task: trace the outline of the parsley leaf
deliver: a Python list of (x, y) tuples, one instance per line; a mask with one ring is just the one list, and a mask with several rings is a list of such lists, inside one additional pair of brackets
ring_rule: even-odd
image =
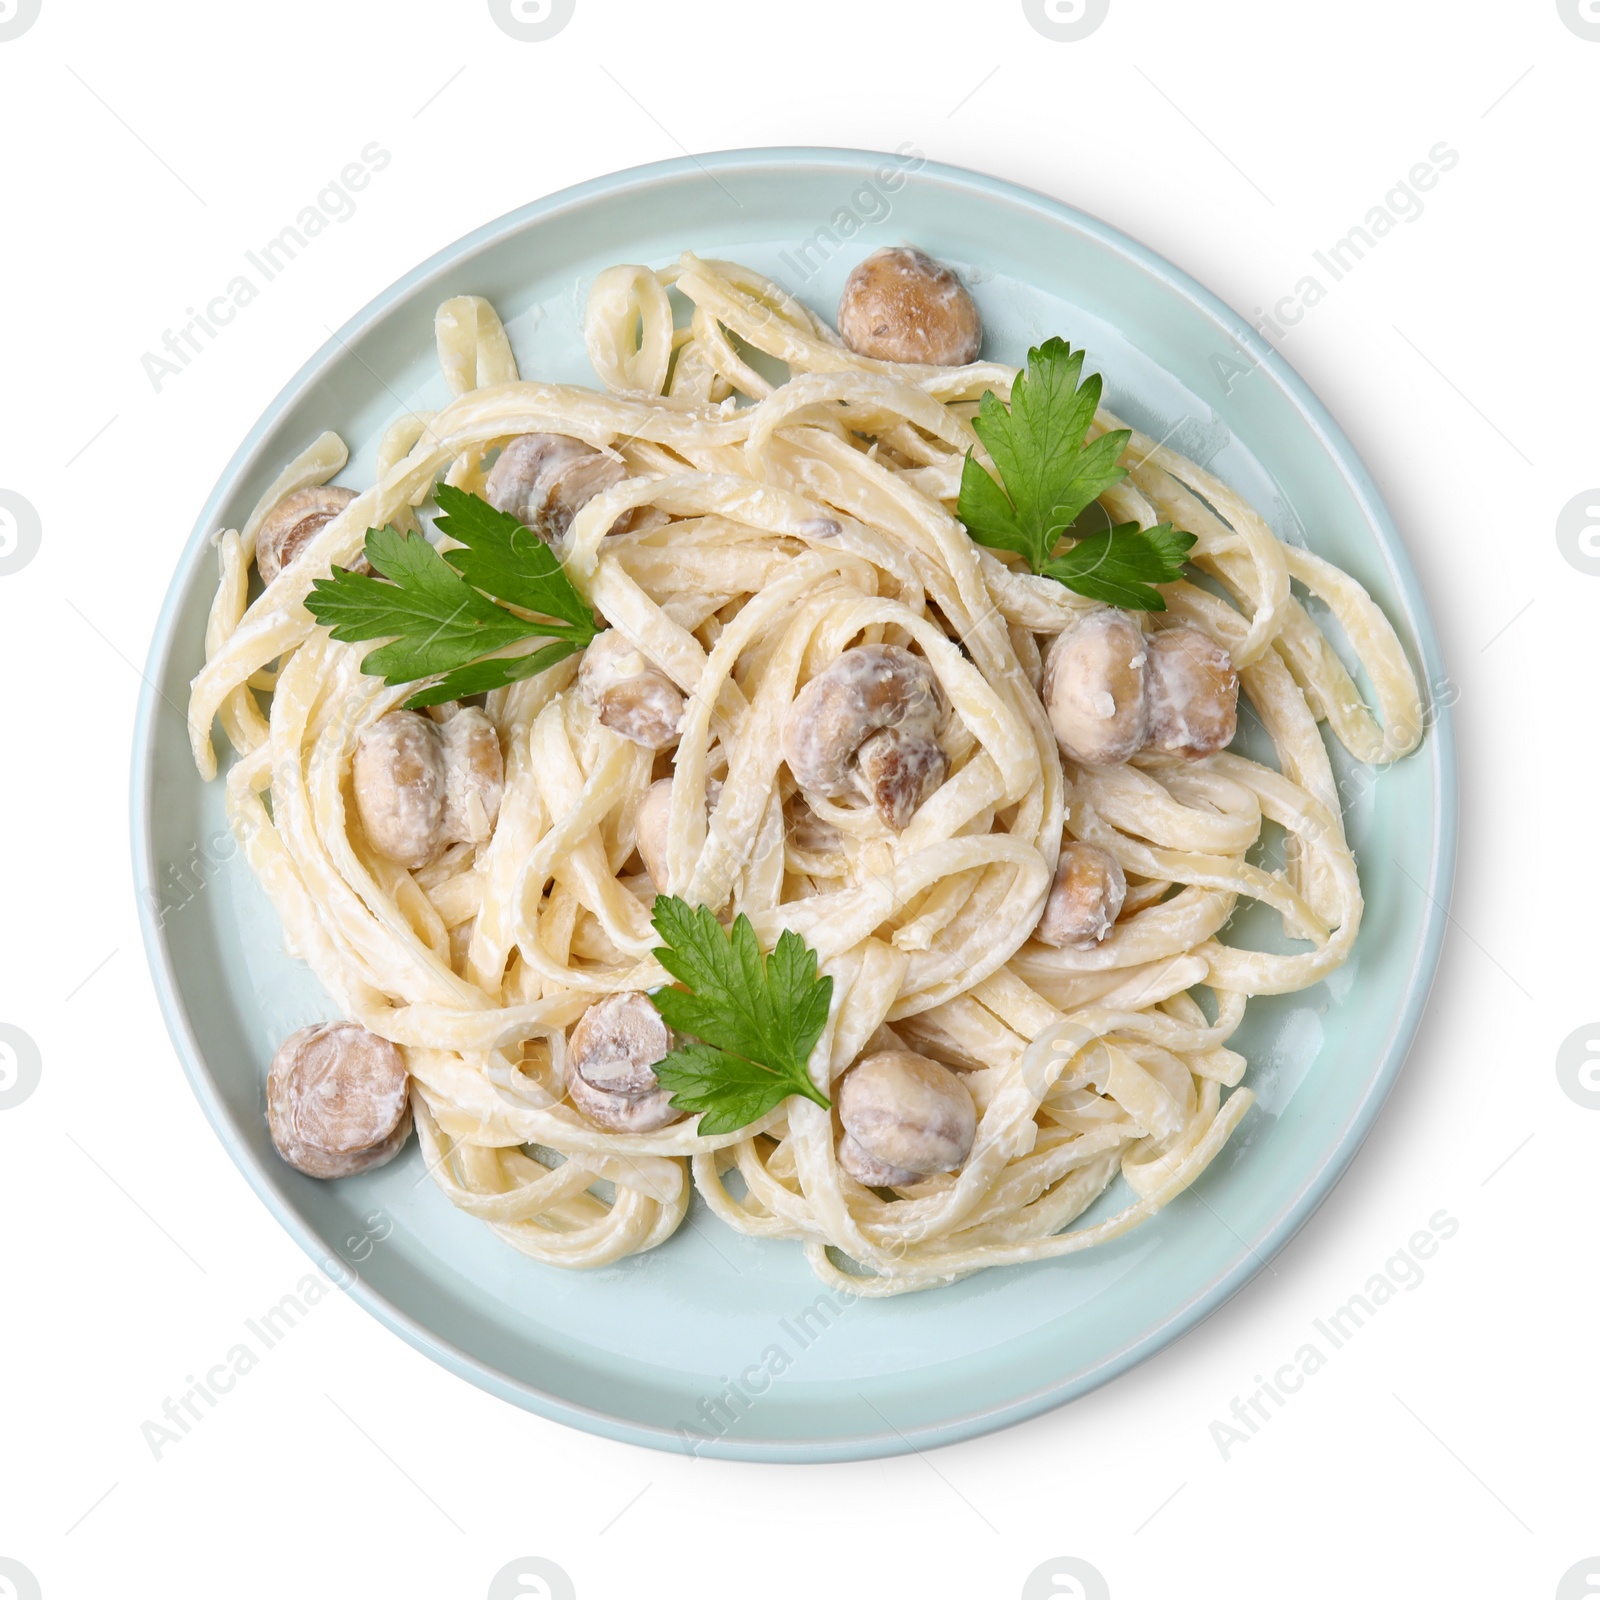
[(593, 628), (593, 611), (565, 573), (555, 552), (533, 530), (508, 513), (499, 511), (482, 498), (448, 485), (439, 485), (435, 496), (442, 513), (435, 521), (439, 531), (467, 548), (445, 551), (443, 559), (464, 576), (469, 583), (503, 601), (584, 628)]
[(538, 674), (581, 649), (582, 645), (567, 639), (558, 639), (526, 654), (491, 657), (468, 665), (448, 673), (433, 685), (410, 696), (405, 703), (407, 708), (420, 709), (486, 692)]
[(791, 1095), (802, 1095), (826, 1109), (832, 1102), (812, 1081), (806, 1063), (827, 1022), (833, 979), (817, 975), (817, 955), (792, 931), (783, 932), (773, 953), (763, 958), (749, 919), (741, 914), (728, 932), (707, 907), (692, 907), (677, 897), (661, 896), (655, 902), (652, 921), (667, 946), (653, 951), (658, 960), (688, 991), (666, 987), (649, 997), (669, 1026), (700, 1041), (678, 1047), (654, 1067), (659, 1084), (672, 1091), (672, 1106), (702, 1116), (698, 1132), (708, 1136), (732, 1132), (749, 1125)]
[[(363, 670), (394, 685), (443, 674), (439, 681), (407, 699), (407, 707), (419, 708), (498, 687), (536, 674), (584, 647), (600, 632), (588, 603), (567, 576), (554, 552), (517, 519), (458, 489), (442, 484), (437, 491), (439, 529), (465, 547), (440, 553), (426, 539), (389, 528), (368, 530), (364, 553), (379, 578), (336, 568), (331, 577), (315, 580), (305, 604), (340, 642), (391, 639), (362, 659)], [(507, 656), (494, 654), (531, 638), (551, 641), (531, 652)], [(541, 614), (530, 621), (507, 606)]]
[(674, 1091), (671, 1105), (688, 1112), (700, 1112), (699, 1135), (709, 1137), (737, 1131), (757, 1121), (792, 1091), (761, 1065), (711, 1046), (693, 1042), (680, 1046), (655, 1067), (659, 1083)]
[(1126, 523), (1081, 540), (1063, 556), (1052, 556), (1059, 539), (1098, 496), (1127, 476), (1117, 462), (1130, 437), (1129, 430), (1115, 430), (1085, 444), (1100, 398), (1103, 380), (1096, 374), (1080, 381), (1085, 352), (1055, 336), (1028, 352), (1027, 366), (1014, 383), (1009, 408), (990, 391), (983, 396), (973, 426), (1000, 473), (998, 483), (969, 452), (963, 466), (957, 512), (975, 542), (1021, 554), (1033, 570), (1091, 598), (1136, 610), (1165, 610), (1165, 601), (1152, 585), (1177, 580), (1194, 537), (1163, 524), (1147, 531)]
[(424, 538), (385, 528), (369, 530), (365, 546), (368, 559), (381, 578), (343, 571), (313, 584), (308, 606), (319, 621), (329, 625), (336, 640), (355, 642), (391, 634), (398, 637), (364, 658), (363, 669), (397, 683), (449, 670), (528, 635), (527, 623), (469, 586)]
[(1037, 572), (1061, 534), (1093, 499), (1126, 476), (1117, 461), (1130, 436), (1126, 429), (1107, 434), (1087, 446), (1082, 443), (1098, 407), (1103, 382), (1097, 374), (1079, 383), (1085, 352), (1056, 337), (1029, 351), (1026, 370), (1015, 379), (1009, 408), (991, 391), (984, 394), (973, 427), (999, 470), (1003, 491), (969, 453), (963, 469), (958, 512), (977, 541), (1021, 553)]
[(1181, 575), (1186, 553), (1196, 542), (1196, 535), (1175, 531), (1169, 522), (1141, 530), (1136, 523), (1124, 523), (1080, 539), (1069, 551), (1044, 563), (1041, 572), (1087, 597), (1130, 610), (1165, 610), (1165, 601), (1150, 585), (1171, 582)]

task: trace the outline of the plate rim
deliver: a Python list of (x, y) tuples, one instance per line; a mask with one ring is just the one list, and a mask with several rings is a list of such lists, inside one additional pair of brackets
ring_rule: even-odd
[[(1459, 795), (1452, 709), (1430, 697), (1432, 716), (1425, 753), (1433, 768), (1431, 858), (1423, 891), (1428, 903), (1403, 1006), (1396, 1012), (1365, 1095), (1356, 1102), (1324, 1161), (1304, 1179), (1253, 1243), (1211, 1282), (1100, 1364), (1007, 1401), (902, 1432), (892, 1427), (813, 1440), (750, 1436), (696, 1441), (691, 1451), (674, 1431), (582, 1405), (504, 1373), (431, 1330), (339, 1261), (332, 1276), (371, 1316), (446, 1370), (530, 1412), (617, 1442), (745, 1462), (821, 1463), (879, 1458), (962, 1442), (1041, 1415), (1100, 1387), (1173, 1343), (1226, 1303), (1285, 1247), (1345, 1175), (1392, 1090), (1416, 1037), (1440, 963), (1457, 861)], [(294, 1241), (325, 1271), (336, 1260), (240, 1134), (213, 1082), (184, 1002), (170, 951), (143, 886), (156, 883), (154, 719), (175, 645), (175, 623), (221, 505), (253, 463), (272, 429), (332, 360), (413, 291), (515, 231), (636, 186), (736, 170), (808, 167), (851, 171), (905, 159), (903, 154), (833, 146), (768, 146), (725, 150), (632, 166), (563, 188), (484, 223), (429, 256), (361, 307), (298, 368), (258, 418), (217, 478), (178, 559), (153, 627), (132, 733), (130, 828), (134, 889), (142, 940), (162, 1016), (186, 1078), (216, 1136), (253, 1191)], [(1444, 681), (1441, 644), (1419, 574), (1379, 488), (1354, 445), (1322, 401), (1281, 353), (1198, 279), (1118, 228), (1030, 186), (965, 167), (923, 159), (914, 173), (1019, 207), (1097, 239), (1194, 305), (1286, 391), (1353, 495), (1409, 608), (1417, 654), (1427, 682)]]

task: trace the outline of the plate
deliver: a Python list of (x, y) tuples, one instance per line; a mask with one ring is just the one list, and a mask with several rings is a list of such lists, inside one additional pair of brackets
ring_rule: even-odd
[(1020, 362), (1029, 343), (1059, 332), (1086, 346), (1119, 415), (1210, 468), (1253, 500), (1283, 536), (1309, 545), (1358, 577), (1390, 615), (1428, 684), (1446, 682), (1419, 584), (1376, 488), (1333, 418), (1248, 324), (1178, 269), (1102, 222), (1007, 182), (900, 154), (771, 148), (631, 168), (533, 203), (471, 234), (404, 277), (339, 331), (287, 385), (229, 463), (201, 514), (156, 627), (134, 744), (133, 850), (148, 960), (178, 1055), (215, 1131), (274, 1216), (380, 1321), (458, 1375), (539, 1414), (622, 1441), (737, 1459), (825, 1461), (883, 1456), (960, 1440), (1036, 1415), (1102, 1384), (1179, 1337), (1239, 1288), (1292, 1236), (1346, 1168), (1393, 1084), (1421, 1016), (1440, 947), (1454, 858), (1455, 808), (1450, 713), (1440, 706), (1421, 752), (1376, 776), (1343, 764), (1353, 845), (1366, 870), (1367, 916), (1349, 964), (1303, 994), (1252, 1000), (1240, 1038), (1260, 1100), (1197, 1186), (1149, 1223), (1098, 1252), (987, 1273), (945, 1289), (881, 1301), (834, 1300), (810, 1275), (798, 1246), (738, 1237), (696, 1206), (666, 1246), (596, 1272), (573, 1274), (531, 1262), (447, 1202), (427, 1179), (416, 1147), (378, 1171), (329, 1185), (299, 1176), (272, 1152), (263, 1109), (266, 1064), (287, 1032), (335, 1013), (309, 971), (282, 954), (278, 920), (235, 849), (223, 819), (222, 786), (196, 777), (181, 720), (215, 581), (210, 535), (242, 520), (284, 462), (331, 426), (353, 450), (343, 482), (370, 484), (379, 432), (396, 413), (448, 400), (433, 352), (433, 310), (451, 294), (482, 293), (500, 309), (524, 374), (592, 384), (580, 328), (587, 283), (600, 268), (625, 260), (664, 265), (685, 248), (752, 264), (830, 317), (849, 267), (881, 244), (914, 242), (969, 273), (986, 325), (985, 354)]

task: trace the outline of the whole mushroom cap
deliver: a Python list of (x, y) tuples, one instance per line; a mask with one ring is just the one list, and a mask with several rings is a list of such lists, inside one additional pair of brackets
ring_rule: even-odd
[(483, 845), (492, 836), (504, 791), (504, 764), (498, 734), (491, 720), (475, 706), (461, 706), (440, 725), (440, 751), (445, 777), (445, 801), (440, 822), (445, 840)]
[(1106, 851), (1081, 841), (1068, 841), (1062, 849), (1056, 874), (1034, 936), (1038, 941), (1056, 947), (1092, 948), (1109, 934), (1124, 904), (1127, 890), (1126, 876), (1120, 863)]
[(1061, 749), (1074, 760), (1095, 765), (1114, 765), (1125, 761), (1144, 744), (1148, 726), (1146, 639), (1139, 626), (1120, 610), (1101, 607), (1082, 616), (1057, 637), (1047, 653), (1041, 689), (1047, 713)]
[(834, 1096), (844, 1134), (839, 1153), (844, 1168), (869, 1186), (904, 1186), (936, 1173), (955, 1170), (968, 1158), (976, 1132), (976, 1110), (968, 1089), (951, 1069), (908, 1050), (892, 1049), (863, 1056), (839, 1081)]
[(1155, 632), (1146, 643), (1149, 654), (1149, 717), (1148, 748), (1192, 760), (1201, 759), (1225, 748), (1237, 734), (1238, 676), (1227, 650), (1196, 628), (1181, 626)]
[(396, 710), (385, 715), (361, 733), (352, 763), (352, 786), (362, 826), (373, 848), (387, 858), (414, 870), (428, 864), (441, 848), (447, 784), (442, 738), (435, 722), (410, 710)]
[(949, 718), (949, 700), (927, 660), (898, 645), (871, 644), (848, 649), (799, 691), (786, 714), (780, 740), (784, 757), (801, 789), (832, 798), (863, 793), (890, 829), (902, 831), (919, 805), (944, 781), (949, 762), (936, 737)]
[(851, 350), (875, 359), (894, 362), (946, 366), (963, 365), (976, 359), (981, 344), (982, 323), (974, 301), (959, 277), (948, 267), (912, 246), (879, 249), (857, 265), (848, 278), (838, 308), (838, 332)]
[(325, 1179), (351, 1175), (385, 1163), (403, 1146), (411, 1127), (408, 1072), (399, 1047), (352, 1022), (343, 1021), (302, 1028), (283, 1042), (270, 1067), (267, 1088), (268, 1126), (274, 1145), (285, 1161), (309, 1176)]

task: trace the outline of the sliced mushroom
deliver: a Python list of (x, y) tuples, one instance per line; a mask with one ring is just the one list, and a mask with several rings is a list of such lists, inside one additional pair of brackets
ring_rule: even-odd
[(283, 1159), (305, 1175), (322, 1179), (342, 1177), (370, 1169), (389, 1161), (405, 1143), (411, 1128), (408, 1073), (401, 1051), (392, 1043), (351, 1022), (340, 1021), (301, 1029), (285, 1040), (270, 1065), (267, 1087), (268, 1128), (274, 1144)]
[(948, 366), (965, 364), (977, 359), (982, 337), (981, 318), (969, 292), (951, 269), (916, 248), (902, 247), (879, 249), (857, 265), (848, 278), (839, 304), (838, 329), (846, 345), (856, 353), (887, 361)]
[(1230, 744), (1237, 731), (1238, 677), (1228, 652), (1198, 629), (1182, 626), (1157, 632), (1146, 641), (1149, 658), (1149, 724), (1147, 748), (1193, 760), (1209, 756)]
[(585, 650), (578, 677), (579, 689), (587, 703), (594, 707), (601, 723), (626, 738), (650, 749), (661, 749), (677, 742), (684, 709), (684, 698), (675, 684), (643, 655), (618, 629), (603, 631)]
[(505, 445), (486, 478), (484, 496), (495, 508), (509, 513), (534, 530), (543, 541), (552, 544), (564, 536), (574, 516), (594, 496), (622, 481), (627, 474), (622, 462), (573, 437), (554, 433), (533, 433), (516, 436)]
[(976, 1130), (976, 1109), (967, 1088), (952, 1070), (912, 1051), (891, 1049), (864, 1056), (840, 1080), (834, 1095), (844, 1133), (838, 1147), (838, 1159), (847, 1172), (868, 1187), (905, 1187), (933, 1174), (958, 1169), (970, 1153)]
[[(284, 567), (289, 566), (320, 531), (357, 497), (356, 492), (347, 488), (324, 485), (305, 488), (292, 492), (277, 504), (260, 525), (256, 541), (256, 561), (263, 583), (270, 584)], [(371, 571), (363, 555), (352, 565), (351, 570)]]
[(1060, 747), (1073, 760), (1096, 765), (1115, 765), (1125, 761), (1144, 744), (1148, 726), (1147, 677), (1147, 642), (1140, 628), (1124, 611), (1102, 607), (1084, 615), (1054, 640), (1046, 656), (1041, 694)]
[(568, 1039), (566, 1081), (570, 1099), (589, 1120), (609, 1132), (649, 1133), (678, 1120), (683, 1114), (670, 1105), (670, 1092), (659, 1087), (653, 1068), (673, 1047), (671, 1031), (646, 996), (636, 992), (612, 994), (588, 1007)]
[(485, 715), (474, 707), (463, 707), (442, 726), (415, 712), (400, 710), (389, 713), (361, 734), (352, 764), (352, 784), (359, 817), (369, 842), (382, 856), (414, 870), (428, 864), (453, 842), (485, 843), (492, 834), (503, 790), (503, 766), (497, 734)]
[(1091, 948), (1108, 935), (1122, 909), (1127, 891), (1126, 875), (1119, 862), (1106, 851), (1083, 842), (1069, 841), (1062, 848), (1056, 875), (1034, 935), (1040, 942), (1056, 947)]
[(866, 797), (889, 828), (902, 832), (919, 806), (944, 782), (949, 762), (936, 737), (949, 715), (949, 701), (927, 661), (898, 645), (867, 645), (850, 649), (801, 689), (787, 713), (782, 734), (783, 755), (801, 788), (832, 799), (858, 793)]

